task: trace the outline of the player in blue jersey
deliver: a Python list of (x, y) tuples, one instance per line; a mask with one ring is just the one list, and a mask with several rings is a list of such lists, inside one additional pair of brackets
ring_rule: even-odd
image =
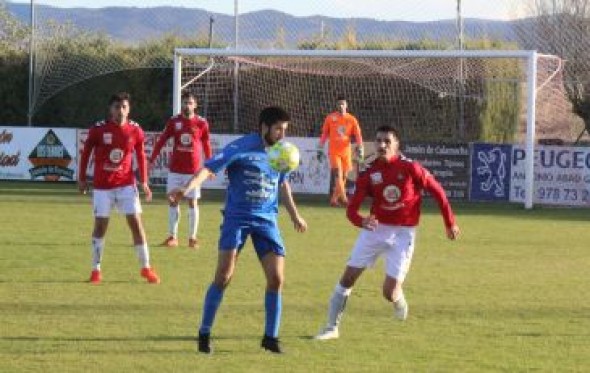
[(213, 282), (209, 287), (204, 300), (203, 315), (198, 338), (198, 347), (200, 352), (211, 353), (210, 334), (214, 319), (223, 297), (224, 291), (232, 277), (240, 251), (244, 246), (246, 239), (250, 236), (266, 277), (265, 310), (265, 330), (261, 345), (266, 350), (276, 353), (282, 353), (278, 338), (282, 306), (281, 292), (284, 279), (284, 260), (285, 250), (277, 222), (279, 194), (279, 188), (282, 193), (285, 205), (296, 230), (304, 233), (307, 228), (306, 222), (299, 214), (291, 192), (286, 173), (279, 173), (270, 167), (266, 149), (285, 137), (290, 117), (286, 111), (278, 107), (267, 107), (261, 111), (259, 118), (259, 132), (241, 137), (229, 144), (218, 154), (208, 160), (185, 187), (172, 191), (168, 197), (173, 201), (179, 200), (194, 187), (198, 187), (210, 176), (226, 169), (229, 181), (227, 190), (219, 243), (218, 263)]

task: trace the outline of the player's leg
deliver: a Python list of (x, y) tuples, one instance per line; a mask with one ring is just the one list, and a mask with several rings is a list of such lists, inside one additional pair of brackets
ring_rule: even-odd
[(336, 285), (330, 298), (328, 306), (328, 320), (325, 327), (321, 330), (319, 334), (315, 336), (315, 339), (322, 340), (335, 339), (339, 337), (339, 327), (349, 297), (352, 291), (354, 285), (363, 272), (365, 268), (346, 266), (340, 280)]
[(378, 229), (375, 231), (362, 230), (355, 244), (349, 259), (345, 270), (334, 290), (330, 299), (328, 310), (328, 320), (325, 327), (315, 338), (321, 340), (333, 339), (339, 337), (339, 326), (341, 322), (348, 299), (356, 282), (363, 272), (365, 268), (372, 267), (383, 249), (379, 239), (380, 235)]
[(102, 280), (101, 265), (105, 243), (105, 237), (108, 226), (110, 213), (113, 203), (113, 193), (109, 190), (93, 190), (93, 201), (94, 225), (92, 235), (92, 242), (91, 246), (92, 252), (92, 270), (89, 282), (95, 284), (99, 284)]
[(116, 199), (118, 208), (126, 217), (127, 222), (131, 232), (135, 249), (141, 268), (140, 274), (150, 283), (156, 284), (160, 282), (159, 277), (150, 265), (150, 260), (149, 249), (144, 228), (141, 217), (142, 210), (136, 186), (125, 186), (127, 187), (117, 188), (117, 194)]
[(108, 227), (109, 219), (108, 217), (95, 217), (93, 230), (92, 237), (92, 269), (91, 276), (89, 282), (96, 284), (102, 282), (101, 265), (104, 249), (106, 232)]
[(386, 275), (383, 285), (383, 295), (385, 299), (393, 304), (394, 314), (396, 318), (403, 321), (406, 320), (408, 314), (409, 308), (404, 295), (402, 287), (403, 281), (400, 281), (400, 279)]
[(352, 157), (350, 153), (345, 155), (342, 155), (341, 159), (342, 179), (342, 184), (343, 188), (342, 193), (339, 198), (339, 202), (345, 206), (348, 205), (348, 199), (346, 187), (349, 175), (352, 170)]
[(189, 206), (188, 215), (189, 235), (189, 239), (188, 246), (195, 249), (199, 247), (197, 236), (200, 214), (199, 208), (198, 201), (201, 195), (200, 188), (194, 188), (187, 196), (188, 208)]
[(253, 231), (252, 236), (252, 240), (264, 272), (266, 279), (266, 285), (264, 302), (265, 306), (265, 322), (264, 335), (261, 343), (261, 347), (273, 353), (281, 353), (282, 350), (278, 339), (282, 313), (282, 289), (284, 281), (284, 261), (285, 249), (281, 235), (276, 221), (267, 221), (265, 222), (260, 222)]
[(232, 249), (230, 250), (219, 250), (218, 255), (218, 261), (214, 279), (207, 291), (204, 299), (202, 319), (198, 332), (198, 351), (204, 353), (211, 353), (210, 338), (211, 330), (218, 310), (223, 298), (225, 289), (229, 284), (233, 275), (238, 256), (238, 249)]
[[(179, 203), (177, 202), (169, 202), (168, 215), (168, 237), (162, 242), (161, 246), (170, 247), (174, 247), (178, 246), (178, 230), (181, 213)], [(174, 189), (183, 186), (180, 180), (180, 175), (169, 171), (167, 178), (167, 193), (171, 192)]]
[(333, 206), (337, 206), (340, 204), (338, 202), (340, 198), (344, 193), (344, 187), (342, 177), (342, 168), (341, 157), (337, 154), (329, 154), (330, 163), (331, 171), (331, 175), (333, 182), (333, 188), (331, 192), (330, 204)]
[(265, 302), (265, 326), (264, 335), (260, 346), (267, 350), (276, 353), (282, 353), (278, 340), (282, 311), (282, 289), (284, 281), (284, 257), (269, 251), (261, 260), (266, 279)]
[(394, 240), (389, 240), (389, 247), (385, 254), (386, 276), (383, 285), (383, 295), (385, 299), (393, 304), (395, 318), (403, 321), (407, 318), (409, 307), (403, 291), (403, 283), (410, 267), (413, 254), (415, 237), (415, 228), (411, 227), (394, 227)]
[(135, 214), (126, 214), (127, 222), (132, 234), (135, 249), (141, 268), (140, 274), (150, 283), (156, 284), (160, 283), (160, 278), (150, 264), (149, 248), (147, 242), (145, 232), (141, 218), (141, 214), (137, 213)]
[(223, 299), (225, 289), (228, 285), (233, 275), (237, 261), (240, 247), (242, 247), (249, 232), (245, 226), (237, 221), (233, 221), (225, 218), (221, 228), (221, 233), (219, 241), (218, 261), (213, 282), (210, 285), (206, 293), (204, 301), (202, 319), (199, 329), (198, 346), (199, 351), (203, 353), (211, 353), (210, 340), (210, 335), (216, 314)]

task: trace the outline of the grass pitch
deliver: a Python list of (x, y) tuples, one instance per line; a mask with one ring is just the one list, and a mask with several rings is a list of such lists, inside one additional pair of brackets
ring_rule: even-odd
[[(281, 222), (288, 251), (281, 338), (287, 354), (274, 357), (258, 348), (263, 330), (264, 278), (251, 245), (245, 247), (215, 323), (212, 356), (198, 355), (194, 341), (203, 298), (215, 266), (221, 202), (218, 194), (206, 193), (201, 205), (200, 250), (194, 252), (184, 247), (165, 249), (156, 246), (166, 235), (167, 209), (161, 193), (152, 204), (144, 204), (144, 220), (151, 248), (152, 261), (162, 278), (161, 285), (147, 285), (139, 276), (139, 268), (124, 219), (114, 214), (109, 229), (103, 264), (104, 283), (95, 287), (85, 282), (90, 274), (89, 240), (92, 223), (90, 197), (77, 195), (74, 185), (0, 183), (0, 372), (70, 372), (317, 371), (449, 371), (590, 371), (590, 251), (590, 210), (541, 208), (530, 212), (514, 205), (455, 205), (455, 210), (464, 235), (456, 242), (447, 241), (437, 208), (425, 207), (412, 268), (405, 286), (411, 314), (404, 324), (393, 319), (391, 306), (381, 298), (382, 264), (364, 274), (349, 301), (339, 340), (320, 342), (310, 339), (324, 323), (328, 299), (344, 265), (358, 231), (347, 222), (343, 210), (326, 207), (324, 201), (309, 199), (301, 202), (299, 208), (311, 227), (305, 235), (294, 233), (283, 210)], [(184, 206), (180, 234), (187, 232)]]

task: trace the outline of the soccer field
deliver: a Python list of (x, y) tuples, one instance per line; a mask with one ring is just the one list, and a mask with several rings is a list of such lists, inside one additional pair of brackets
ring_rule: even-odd
[[(364, 274), (349, 300), (339, 340), (320, 342), (311, 339), (325, 321), (328, 298), (342, 270), (358, 231), (345, 219), (344, 210), (325, 207), (325, 202), (306, 198), (299, 206), (311, 229), (305, 234), (295, 234), (284, 211), (281, 220), (288, 253), (281, 337), (286, 354), (278, 357), (262, 351), (264, 278), (250, 243), (246, 246), (215, 323), (212, 356), (198, 355), (194, 342), (203, 296), (212, 277), (216, 260), (221, 201), (216, 193), (207, 192), (202, 202), (200, 235), (201, 249), (195, 252), (183, 247), (168, 249), (155, 246), (166, 234), (167, 208), (161, 193), (152, 204), (144, 204), (144, 220), (151, 248), (152, 261), (162, 278), (161, 285), (147, 285), (139, 275), (139, 268), (124, 219), (114, 214), (107, 234), (102, 284), (94, 287), (86, 282), (91, 270), (89, 240), (92, 223), (90, 197), (77, 195), (74, 185), (47, 185), (0, 182), (0, 372), (69, 372), (318, 371), (449, 371), (590, 371), (590, 209), (539, 209), (527, 211), (515, 205), (463, 204), (454, 207), (464, 235), (454, 243), (445, 238), (442, 220), (435, 207), (426, 206), (418, 236), (413, 265), (405, 286), (411, 314), (405, 324), (393, 319), (392, 307), (381, 298), (382, 264)], [(179, 229), (186, 233), (186, 209)]]

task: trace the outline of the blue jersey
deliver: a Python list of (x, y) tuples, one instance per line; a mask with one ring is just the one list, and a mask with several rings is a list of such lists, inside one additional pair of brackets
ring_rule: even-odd
[(242, 137), (230, 143), (217, 155), (205, 162), (205, 167), (216, 174), (226, 167), (229, 183), (226, 194), (226, 200), (224, 214), (226, 218), (230, 217), (245, 218), (258, 217), (266, 220), (276, 218), (278, 213), (279, 187), (285, 180), (287, 173), (280, 173), (271, 168), (268, 160), (268, 156), (265, 150), (265, 144), (260, 134), (251, 134)]

